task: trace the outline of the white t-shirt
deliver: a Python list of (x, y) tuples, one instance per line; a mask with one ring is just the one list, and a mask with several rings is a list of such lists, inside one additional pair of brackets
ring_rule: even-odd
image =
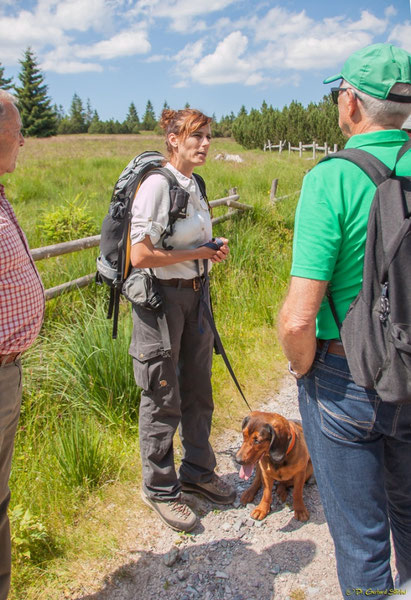
[[(144, 181), (137, 193), (133, 204), (130, 236), (132, 245), (142, 241), (148, 234), (154, 247), (163, 248), (160, 238), (169, 223), (168, 215), (170, 207), (169, 183), (161, 174), (153, 174)], [(180, 186), (190, 194), (185, 219), (177, 219), (173, 227), (173, 235), (166, 238), (166, 245), (171, 245), (175, 249), (190, 249), (198, 247), (212, 238), (212, 228), (211, 219), (206, 200), (202, 196), (197, 183), (194, 178), (188, 178), (181, 173), (168, 162), (166, 166), (176, 178)], [(193, 260), (162, 267), (157, 267), (152, 269), (155, 275), (161, 279), (181, 278), (190, 279), (198, 275), (197, 262)], [(203, 261), (200, 260), (200, 273), (203, 273)], [(212, 263), (209, 261), (209, 270)]]

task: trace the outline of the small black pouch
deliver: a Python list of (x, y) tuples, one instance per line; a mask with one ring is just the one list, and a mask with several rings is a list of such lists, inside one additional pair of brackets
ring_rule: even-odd
[(159, 287), (158, 282), (153, 273), (140, 269), (134, 268), (124, 283), (122, 289), (122, 293), (131, 303), (141, 307), (153, 310), (160, 310), (162, 307), (162, 298), (159, 292)]

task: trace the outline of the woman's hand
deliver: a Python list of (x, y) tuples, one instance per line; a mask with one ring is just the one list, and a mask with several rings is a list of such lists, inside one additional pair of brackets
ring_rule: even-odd
[(224, 238), (219, 238), (223, 243), (223, 244), (211, 259), (210, 258), (211, 262), (216, 263), (221, 262), (227, 259), (230, 251), (228, 244), (228, 239)]
[(219, 238), (219, 240), (224, 243), (216, 250), (207, 246), (208, 245), (200, 246), (196, 251), (198, 252), (197, 257), (199, 259), (208, 259), (214, 263), (221, 262), (227, 259), (229, 253), (228, 240), (225, 238)]

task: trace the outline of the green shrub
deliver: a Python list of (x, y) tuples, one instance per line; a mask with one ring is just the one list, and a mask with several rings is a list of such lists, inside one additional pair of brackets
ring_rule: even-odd
[(93, 235), (97, 233), (96, 226), (85, 201), (80, 201), (81, 194), (77, 194), (73, 201), (66, 200), (63, 204), (54, 210), (43, 215), (38, 225), (38, 229), (41, 233), (46, 241), (52, 243), (57, 243), (89, 236)]
[(13, 509), (9, 511), (9, 516), (11, 527), (11, 536), (13, 547), (13, 553), (17, 560), (26, 559), (35, 559), (42, 547), (47, 546), (47, 541), (48, 537), (46, 528), (40, 520), (31, 513), (29, 508), (25, 509), (21, 504), (17, 504)]
[(69, 488), (78, 488), (89, 491), (107, 482), (116, 470), (116, 466), (111, 457), (107, 447), (103, 442), (103, 435), (99, 430), (95, 422), (89, 419), (85, 419), (83, 415), (76, 413), (70, 416), (70, 421), (60, 425), (57, 431), (54, 444), (55, 456), (60, 467), (62, 476), (65, 483)]

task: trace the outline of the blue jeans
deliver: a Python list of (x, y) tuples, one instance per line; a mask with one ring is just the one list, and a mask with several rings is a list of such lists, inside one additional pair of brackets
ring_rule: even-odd
[(374, 391), (357, 386), (353, 381), (345, 358), (326, 353), (326, 344), (317, 355), (311, 371), (298, 382), (300, 410), (305, 434), (330, 532), (334, 541), (339, 581), (344, 598), (386, 598), (394, 588), (390, 565), (390, 530), (393, 537), (396, 565), (399, 577), (397, 589), (411, 579), (411, 405), (395, 405), (382, 402)]

